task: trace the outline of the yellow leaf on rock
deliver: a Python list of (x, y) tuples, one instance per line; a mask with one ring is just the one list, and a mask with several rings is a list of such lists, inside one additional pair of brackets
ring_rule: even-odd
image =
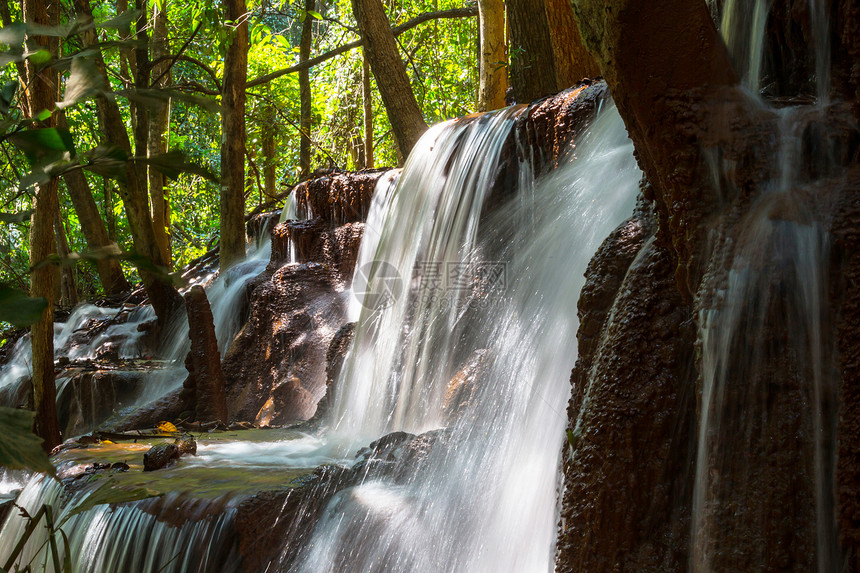
[(163, 433), (177, 433), (178, 431), (175, 425), (171, 423), (166, 421), (161, 421), (157, 426), (157, 430)]

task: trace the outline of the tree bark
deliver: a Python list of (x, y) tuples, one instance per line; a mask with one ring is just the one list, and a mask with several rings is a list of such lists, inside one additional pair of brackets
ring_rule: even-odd
[(507, 60), (505, 38), (506, 33), (504, 4), (503, 0), (478, 0), (479, 14), (479, 80), (478, 107), (479, 111), (488, 111), (505, 107), (505, 97), (507, 89)]
[(373, 107), (371, 85), (371, 73), (368, 58), (363, 51), (362, 66), (362, 89), (363, 111), (364, 151), (364, 167), (370, 169), (374, 167), (374, 140), (373, 117)]
[[(309, 177), (311, 172), (311, 144), (310, 135), (312, 124), (312, 97), (309, 73), (310, 69), (306, 68), (299, 71), (298, 75), (300, 95), (300, 149), (299, 158), (300, 178), (305, 179)], [(309, 13), (315, 10), (316, 0), (305, 0), (305, 17), (302, 26), (299, 48), (299, 62), (307, 61), (310, 57), (312, 41), (313, 22), (314, 18)]]
[[(89, 183), (83, 171), (78, 169), (67, 172), (63, 176), (64, 182), (81, 225), (81, 230), (87, 242), (88, 248), (93, 251), (112, 251), (119, 252), (119, 248), (114, 241), (110, 238), (92, 194)], [(130, 286), (125, 277), (117, 258), (104, 257), (96, 260), (96, 269), (105, 294), (107, 295), (119, 293), (128, 290)], [(60, 110), (57, 114), (57, 119), (59, 127), (67, 127), (65, 112)], [(108, 201), (108, 195), (106, 190), (106, 201)], [(110, 210), (112, 216), (112, 206)]]
[(263, 174), (264, 186), (263, 191), (267, 201), (271, 200), (276, 197), (277, 171), (275, 161), (275, 142), (276, 120), (274, 110), (270, 105), (266, 105), (263, 111), (263, 123), (261, 127), (262, 137), (263, 169)]
[(383, 7), (381, 0), (351, 0), (353, 10), (365, 47), (365, 53), (368, 58), (390, 122), (398, 152), (402, 160), (405, 160), (412, 148), (427, 128), (426, 124), (411, 87), (404, 63), (399, 54), (397, 44)]
[[(134, 161), (129, 137), (116, 100), (99, 95), (96, 100), (100, 116), (104, 122), (102, 131), (106, 143), (122, 149), (129, 157), (124, 170), (124, 181), (120, 182), (120, 192), (131, 229), (134, 248), (137, 254), (145, 258), (154, 265), (167, 269), (158, 248), (149, 208), (149, 204), (146, 189), (140, 187), (139, 169), (145, 169)], [(182, 307), (183, 303), (181, 296), (165, 278), (146, 268), (146, 265), (138, 265), (138, 270), (150, 301), (161, 325), (165, 324), (176, 310)], [(92, 15), (89, 0), (75, 0), (75, 7), (80, 19), (92, 21)], [(106, 84), (109, 85), (105, 66), (101, 53), (97, 51), (94, 56), (95, 63)], [(84, 46), (90, 46), (96, 42), (92, 29), (82, 32)]]
[(244, 207), (244, 170), (246, 138), (245, 111), (245, 87), (247, 75), (248, 29), (245, 0), (225, 0), (226, 19), (234, 23), (230, 33), (230, 38), (225, 59), (222, 101), (221, 181), (220, 266), (222, 272), (245, 257)]
[[(64, 265), (61, 267), (60, 280), (60, 304), (65, 307), (71, 308), (78, 304), (78, 297), (75, 280), (75, 267), (71, 265)], [(54, 230), (58, 254), (62, 260), (68, 259), (70, 251), (66, 234), (64, 221), (58, 208), (54, 210)]]
[(569, 0), (546, 0), (546, 12), (548, 20), (551, 24), (549, 28), (550, 38), (552, 45), (556, 71), (556, 86), (558, 91), (573, 86), (585, 78), (595, 78), (600, 76), (600, 69), (596, 61), (583, 45)]
[[(135, 9), (139, 11), (136, 26), (136, 32), (135, 36), (137, 43), (134, 51), (135, 61), (134, 89), (149, 89), (150, 71), (149, 56), (148, 13), (146, 0), (135, 0)], [(147, 157), (150, 117), (150, 106), (139, 103), (134, 106), (133, 136), (134, 140), (134, 152), (136, 157)], [(149, 204), (147, 166), (141, 165), (135, 170), (138, 180), (137, 185), (146, 198), (147, 205)], [(167, 263), (166, 259), (162, 258), (163, 263)]]
[[(151, 208), (155, 236), (162, 258), (167, 264), (168, 268), (172, 268), (172, 261), (170, 245), (170, 219), (169, 202), (165, 192), (165, 176), (157, 170), (150, 168), (148, 177)], [(159, 101), (150, 107), (150, 121), (148, 137), (147, 155), (151, 157), (167, 152), (167, 135), (170, 113), (170, 102)], [(150, 44), (151, 60), (155, 61), (170, 54), (167, 25), (167, 0), (160, 3), (156, 1), (153, 6), (152, 28), (153, 34)], [(164, 75), (152, 88), (159, 89), (170, 83), (170, 74), (166, 72), (170, 63), (164, 60), (152, 68), (151, 74), (155, 79)]]
[[(30, 278), (30, 296), (47, 298), (48, 305), (40, 320), (31, 326), (32, 364), (32, 377), (35, 415), (34, 432), (43, 439), (43, 448), (50, 452), (61, 440), (56, 408), (56, 395), (53, 348), (53, 314), (54, 268), (50, 265), (44, 265), (39, 268), (32, 268)], [(36, 185), (30, 232), (30, 265), (34, 267), (56, 253), (53, 229), (57, 202), (57, 181), (54, 177), (49, 182)], [(27, 64), (27, 76), (31, 79), (27, 93), (28, 106), (32, 113), (54, 108), (59, 94), (57, 73), (53, 67), (38, 68), (28, 59)], [(59, 21), (59, 3), (53, 1), (49, 6), (46, 0), (23, 0), (24, 22), (55, 27)], [(58, 53), (58, 41), (57, 37), (31, 36), (27, 40), (31, 48), (36, 45), (46, 48), (55, 58)], [(42, 123), (46, 127), (52, 127), (55, 122), (53, 116)]]
[(507, 0), (506, 4), (510, 31), (510, 52), (511, 62), (510, 75), (514, 98), (519, 103), (526, 103), (557, 92), (555, 57), (549, 34), (549, 26), (544, 0)]

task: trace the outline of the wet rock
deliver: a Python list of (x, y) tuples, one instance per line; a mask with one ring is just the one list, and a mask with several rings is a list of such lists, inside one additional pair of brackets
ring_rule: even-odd
[(313, 534), (314, 525), (332, 497), (339, 491), (350, 485), (353, 474), (348, 468), (328, 465), (321, 466), (302, 478), (296, 479), (289, 489), (259, 493), (245, 500), (236, 508), (235, 527), (238, 536), (239, 550), (242, 557), (242, 571), (249, 573), (268, 570), (288, 570)]
[(185, 434), (175, 440), (174, 444), (177, 448), (180, 456), (185, 455), (189, 455), (196, 456), (197, 450), (197, 443), (193, 436), (189, 434)]
[(841, 360), (840, 368), (841, 380), (839, 387), (840, 400), (837, 442), (836, 492), (837, 514), (843, 551), (850, 556), (851, 572), (860, 571), (860, 204), (857, 200), (856, 190), (860, 189), (860, 168), (854, 167), (846, 177), (845, 186), (846, 191), (842, 195), (833, 225), (836, 245), (834, 276), (842, 279), (832, 281), (834, 298), (839, 307), (834, 311), (838, 317), (836, 338)]
[(193, 400), (197, 418), (204, 421), (216, 420), (226, 424), (228, 417), (224, 380), (212, 314), (205, 292), (201, 286), (195, 284), (185, 295), (186, 307), (188, 315), (189, 333), (191, 348), (186, 359), (186, 367), (189, 374), (184, 386), (194, 394)]
[(167, 443), (153, 445), (143, 456), (143, 461), (144, 471), (153, 471), (161, 469), (178, 460), (181, 454), (178, 445)]
[(242, 570), (249, 573), (268, 570), (290, 571), (300, 553), (307, 545), (315, 525), (335, 495), (368, 479), (390, 479), (400, 483), (416, 472), (424, 470), (432, 452), (447, 446), (448, 430), (437, 430), (416, 436), (405, 432), (395, 432), (380, 438), (362, 450), (353, 466), (349, 468), (331, 464), (321, 466), (290, 483), (290, 489), (258, 493), (237, 506), (235, 522), (243, 564)]
[(406, 445), (416, 438), (414, 434), (398, 431), (386, 435), (373, 442), (367, 447), (363, 448), (356, 454), (356, 458), (360, 460), (367, 460), (376, 459), (386, 461), (396, 461), (402, 458)]
[(324, 220), (328, 226), (336, 226), (352, 222), (358, 222), (366, 219), (374, 189), (378, 180), (386, 170), (368, 170), (354, 173), (345, 172), (335, 173), (327, 176), (311, 179), (296, 186), (293, 193), (299, 216), (306, 219), (318, 217)]
[(443, 412), (448, 420), (453, 421), (464, 412), (475, 395), (478, 378), (486, 362), (486, 350), (482, 349), (474, 352), (468, 361), (452, 378), (447, 387), (443, 405)]
[(339, 284), (326, 266), (316, 263), (286, 264), (260, 280), (252, 292), (250, 317), (224, 356), (223, 370), (227, 386), (228, 411), (230, 419), (252, 421), (259, 425), (286, 424), (308, 419), (313, 415), (316, 403), (325, 391), (325, 357), (334, 334), (344, 322), (345, 300), (338, 292)]
[(572, 375), (573, 393), (569, 407), (570, 437), (563, 451), (565, 484), (558, 543), (557, 572), (659, 571), (680, 573), (687, 570), (696, 410), (694, 352), (695, 337), (691, 309), (683, 304), (674, 280), (672, 257), (652, 240), (643, 245), (644, 235), (627, 221), (603, 245), (589, 267), (587, 306), (580, 306), (580, 314), (586, 314), (580, 328), (582, 352)]
[(326, 387), (324, 396), (318, 402), (316, 411), (310, 421), (311, 425), (318, 426), (323, 423), (333, 400), (336, 389), (335, 384), (340, 374), (346, 355), (354, 338), (356, 322), (351, 322), (342, 326), (335, 335), (328, 348), (326, 355)]
[(606, 82), (585, 79), (579, 84), (547, 98), (532, 106), (517, 119), (516, 129), (519, 139), (526, 144), (523, 148), (536, 155), (534, 169), (537, 174), (557, 167), (564, 158), (564, 153), (587, 128), (599, 108), (608, 97)]
[(156, 400), (128, 412), (122, 412), (105, 422), (103, 426), (119, 432), (142, 428), (155, 427), (161, 420), (176, 420), (183, 411), (189, 410), (189, 404), (183, 399), (181, 387)]
[(271, 230), (278, 222), (281, 215), (281, 211), (268, 212), (255, 214), (249, 219), (246, 225), (246, 235), (249, 240), (254, 240), (259, 238), (266, 232), (271, 232)]
[(321, 218), (307, 220), (288, 221), (277, 225), (272, 231), (272, 253), (271, 258), (274, 263), (296, 262), (301, 263), (311, 261), (323, 264), (330, 268), (335, 277), (342, 282), (350, 282), (355, 266), (360, 242), (363, 234), (364, 224), (359, 222), (345, 224), (338, 227), (328, 227)]

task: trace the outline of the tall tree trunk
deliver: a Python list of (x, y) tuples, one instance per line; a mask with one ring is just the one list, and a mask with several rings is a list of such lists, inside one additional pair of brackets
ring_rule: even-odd
[[(71, 265), (63, 265), (61, 268), (60, 283), (60, 305), (67, 307), (75, 307), (78, 303), (78, 296), (75, 281), (75, 267)], [(54, 212), (54, 230), (58, 254), (62, 260), (68, 259), (70, 251), (69, 247), (63, 218), (58, 207)]]
[[(300, 172), (300, 178), (305, 179), (309, 177), (311, 172), (311, 143), (310, 136), (312, 124), (312, 98), (309, 74), (310, 70), (306, 68), (299, 71), (298, 76), (300, 95), (300, 103), (301, 109), (300, 114), (300, 156), (299, 160)], [(299, 47), (299, 61), (303, 62), (310, 58), (312, 40), (313, 22), (314, 18), (309, 13), (315, 10), (315, 0), (305, 0), (305, 18), (303, 22)]]
[(374, 139), (373, 116), (373, 107), (371, 85), (371, 74), (368, 57), (363, 50), (362, 67), (362, 89), (363, 111), (364, 143), (364, 167), (370, 169), (374, 167)]
[(247, 76), (248, 27), (245, 0), (225, 0), (226, 19), (234, 23), (232, 28), (225, 58), (222, 101), (221, 179), (220, 266), (223, 271), (243, 259), (245, 255), (244, 205), (244, 170), (246, 139), (245, 110), (245, 85)]
[(368, 58), (390, 122), (398, 152), (402, 160), (405, 160), (412, 148), (427, 128), (426, 124), (411, 87), (404, 63), (399, 54), (396, 40), (392, 32), (381, 0), (351, 0), (353, 11), (362, 37), (365, 43), (365, 53)]
[[(50, 264), (31, 270), (30, 281), (30, 295), (36, 297), (44, 297), (49, 303), (40, 320), (31, 327), (32, 362), (32, 377), (35, 415), (34, 432), (44, 440), (43, 446), (46, 451), (53, 449), (61, 440), (56, 408), (56, 395), (53, 348), (53, 311), (54, 269)], [(34, 212), (31, 218), (30, 239), (30, 263), (32, 267), (44, 261), (55, 252), (54, 227), (54, 214), (57, 208), (57, 181), (55, 177), (46, 183), (35, 185)], [(55, 69), (51, 67), (38, 68), (28, 59), (27, 64), (27, 75), (30, 79), (27, 93), (29, 109), (35, 113), (45, 109), (52, 110), (58, 98), (58, 77)], [(59, 21), (59, 2), (52, 2), (49, 6), (46, 0), (23, 0), (24, 22), (55, 27)], [(55, 58), (58, 52), (58, 41), (57, 37), (31, 36), (27, 39), (31, 49), (38, 45), (47, 49)], [(53, 126), (54, 120), (52, 116), (43, 123), (48, 127)]]
[(478, 4), (479, 14), (479, 67), (480, 71), (478, 101), (478, 110), (483, 111), (499, 109), (505, 106), (505, 98), (507, 87), (507, 78), (505, 34), (506, 36), (504, 0), (479, 0)]
[[(148, 178), (152, 217), (156, 240), (163, 259), (169, 268), (173, 267), (170, 246), (170, 234), (169, 201), (165, 194), (165, 179), (162, 173), (150, 167)], [(167, 149), (167, 134), (170, 112), (170, 102), (159, 101), (150, 107), (150, 121), (147, 151), (149, 157), (165, 153)], [(153, 3), (153, 32), (150, 47), (152, 61), (169, 54), (167, 10), (167, 0)], [(154, 66), (151, 71), (152, 81), (160, 77), (168, 68), (169, 63), (165, 61)], [(162, 88), (170, 82), (169, 74), (165, 74), (152, 88)]]
[(510, 29), (511, 83), (514, 97), (518, 103), (526, 103), (559, 91), (556, 81), (556, 70), (554, 53), (549, 34), (549, 24), (545, 7), (545, 0), (507, 0), (507, 12)]
[[(107, 235), (110, 241), (116, 243), (117, 239), (116, 220), (114, 212), (114, 192), (113, 185), (110, 179), (106, 177), (103, 180), (103, 188), (104, 200), (103, 207), (105, 215), (106, 227)], [(100, 124), (104, 125), (103, 120)]]
[[(89, 183), (83, 171), (76, 169), (63, 174), (63, 179), (73, 205), (80, 221), (81, 229), (89, 249), (93, 251), (112, 251), (119, 252), (119, 248), (111, 238), (101, 218), (98, 208), (92, 194)], [(119, 261), (115, 258), (106, 257), (97, 259), (96, 264), (97, 272), (105, 294), (109, 295), (125, 291), (130, 288), (122, 270)], [(59, 111), (56, 116), (59, 127), (67, 127), (67, 121), (64, 111)], [(106, 189), (106, 202), (108, 202), (108, 191), (111, 185), (107, 184)], [(112, 218), (112, 205), (109, 210)]]
[[(144, 90), (149, 88), (150, 73), (149, 56), (148, 13), (146, 0), (135, 0), (135, 9), (139, 11), (136, 27), (135, 67), (134, 89)], [(135, 121), (133, 122), (134, 152), (137, 157), (146, 157), (148, 148), (150, 115), (150, 106), (138, 103), (134, 110)], [(148, 205), (148, 184), (147, 169), (145, 165), (140, 165), (136, 171), (138, 181), (137, 185), (146, 196)], [(166, 259), (161, 259), (166, 263)]]
[[(158, 248), (151, 218), (146, 188), (140, 188), (138, 170), (145, 168), (130, 159), (126, 164), (124, 181), (120, 185), (120, 192), (131, 229), (134, 248), (138, 255), (143, 256), (156, 266), (165, 267), (165, 263)], [(159, 275), (147, 269), (145, 265), (138, 265), (138, 270), (149, 298), (160, 324), (165, 324), (175, 311), (183, 306), (183, 300), (172, 285)], [(114, 99), (101, 96), (95, 99), (104, 123), (102, 130), (107, 144), (118, 146), (132, 159), (131, 144), (118, 105)], [(89, 0), (75, 0), (75, 6), (79, 19), (93, 21)], [(95, 63), (106, 84), (109, 85), (105, 66), (101, 53), (97, 51), (94, 56)], [(90, 29), (82, 32), (84, 46), (89, 46), (96, 42), (94, 32)]]
[(596, 61), (583, 45), (569, 0), (546, 0), (546, 12), (548, 20), (552, 25), (548, 28), (552, 45), (556, 71), (556, 87), (558, 91), (574, 85), (584, 78), (595, 78), (601, 75)]
[(263, 191), (267, 201), (274, 198), (276, 194), (277, 172), (277, 167), (275, 163), (275, 146), (276, 124), (275, 111), (271, 105), (267, 104), (262, 111), (263, 119), (261, 127), (261, 131), (263, 163), (263, 181), (264, 179)]

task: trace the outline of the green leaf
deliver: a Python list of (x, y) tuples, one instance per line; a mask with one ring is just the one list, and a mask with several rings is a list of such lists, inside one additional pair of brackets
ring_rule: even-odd
[(23, 23), (17, 22), (5, 27), (0, 28), (0, 43), (10, 46), (16, 46), (24, 43), (26, 32), (26, 27)]
[(0, 285), (0, 320), (10, 323), (17, 327), (25, 327), (37, 322), (41, 319), (43, 311), (47, 308), (48, 304), (47, 300), (41, 297), (30, 297), (22, 291), (5, 285)]
[(0, 212), (0, 222), (8, 224), (12, 224), (21, 223), (29, 220), (34, 211), (32, 209), (24, 211), (17, 213), (10, 213)]
[(127, 154), (121, 147), (101, 145), (83, 154), (82, 168), (102, 176), (121, 181), (125, 181), (128, 158)]
[(181, 151), (177, 150), (171, 150), (166, 153), (153, 156), (142, 161), (147, 163), (167, 177), (174, 180), (178, 178), (181, 173), (186, 172), (193, 173), (218, 184), (219, 177), (204, 167), (189, 161)]
[(26, 56), (29, 59), (36, 65), (40, 65), (47, 64), (51, 59), (51, 55), (49, 51), (44, 49), (39, 49), (39, 50), (32, 52), (27, 53)]
[(59, 160), (65, 152), (69, 152), (73, 158), (75, 150), (71, 135), (68, 129), (58, 128), (40, 128), (21, 131), (10, 135), (8, 139), (23, 152), (32, 164), (41, 164)]
[(0, 407), (0, 466), (10, 469), (27, 469), (54, 475), (55, 470), (42, 446), (43, 440), (35, 435), (32, 430), (35, 412), (4, 407)]
[(97, 27), (115, 29), (119, 30), (128, 29), (132, 23), (137, 21), (140, 11), (135, 9), (131, 9), (125, 11), (118, 15), (97, 25)]
[(200, 106), (207, 110), (214, 112), (219, 110), (220, 106), (216, 100), (212, 98), (199, 96), (174, 90), (162, 89), (135, 89), (131, 90), (118, 90), (115, 93), (146, 107), (163, 104), (172, 99), (182, 101), (189, 104)]
[(0, 90), (0, 112), (4, 113), (8, 113), (14, 99), (18, 86), (18, 81), (14, 80), (5, 83)]
[(37, 120), (35, 121), (43, 122), (51, 117), (52, 113), (48, 110), (47, 109), (43, 109), (35, 115), (33, 119)]
[(315, 11), (309, 10), (308, 9), (307, 14), (316, 19), (321, 20), (323, 19), (323, 16), (319, 13)]
[(64, 515), (63, 521), (75, 515), (94, 508), (99, 505), (109, 504), (126, 503), (152, 497), (157, 497), (159, 493), (143, 488), (133, 488), (121, 487), (115, 479), (109, 479), (102, 485), (87, 495), (80, 498), (74, 503)]
[(72, 105), (79, 101), (101, 94), (105, 91), (105, 84), (102, 76), (99, 72), (94, 60), (86, 57), (74, 57), (71, 62), (71, 72), (69, 78), (66, 83), (66, 89), (62, 103), (59, 107), (64, 108)]

